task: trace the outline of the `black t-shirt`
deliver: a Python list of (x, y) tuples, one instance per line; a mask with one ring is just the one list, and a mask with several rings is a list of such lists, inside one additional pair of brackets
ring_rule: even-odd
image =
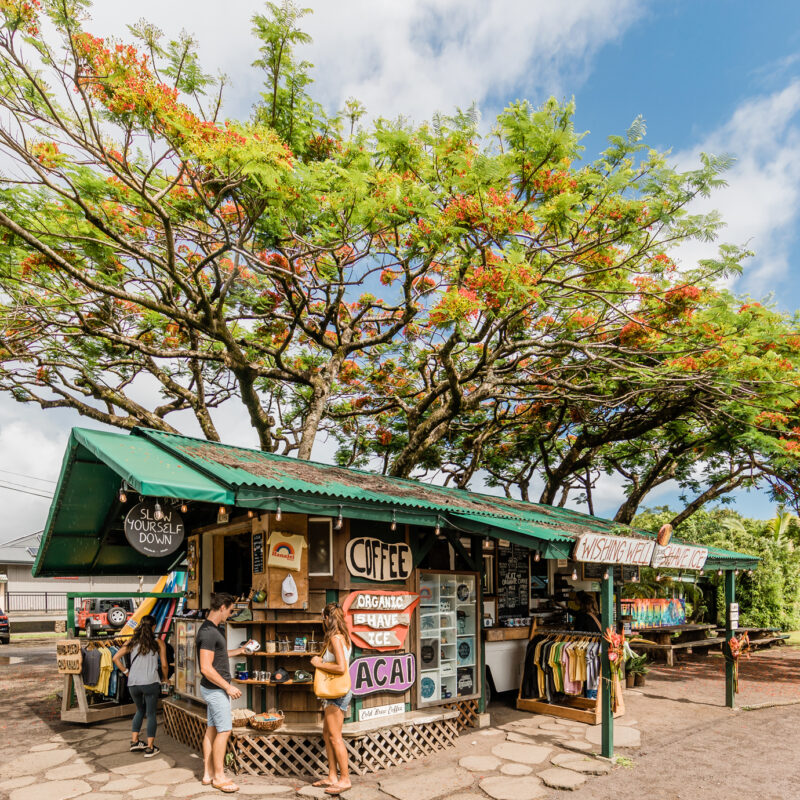
[(583, 610), (576, 612), (574, 616), (573, 627), (575, 631), (590, 632), (601, 632), (601, 628), (595, 618), (587, 612)]
[[(198, 652), (198, 669), (199, 667), (199, 650), (209, 650), (214, 653), (212, 665), (224, 680), (231, 681), (231, 675), (227, 650), (227, 644), (224, 625), (215, 625), (206, 619), (198, 630), (195, 641)], [(207, 688), (223, 688), (213, 683), (204, 676), (201, 679), (201, 685)]]

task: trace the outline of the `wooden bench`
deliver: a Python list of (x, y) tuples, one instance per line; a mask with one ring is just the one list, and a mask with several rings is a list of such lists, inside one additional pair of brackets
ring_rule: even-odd
[(709, 637), (707, 638), (690, 640), (688, 641), (679, 641), (667, 644), (649, 641), (644, 639), (634, 639), (630, 640), (630, 645), (634, 651), (645, 650), (664, 653), (666, 656), (666, 666), (674, 666), (674, 655), (676, 650), (685, 650), (688, 654), (692, 654), (695, 649), (699, 650), (703, 650), (720, 645), (725, 641), (725, 637)]
[[(774, 644), (783, 645), (786, 640), (790, 638), (789, 634), (783, 634), (779, 628), (773, 627), (749, 627), (745, 628), (739, 628), (734, 632), (738, 634), (747, 632), (750, 640), (750, 646), (753, 650), (758, 647), (768, 647)], [(717, 628), (717, 634), (724, 636), (726, 633), (725, 628)]]

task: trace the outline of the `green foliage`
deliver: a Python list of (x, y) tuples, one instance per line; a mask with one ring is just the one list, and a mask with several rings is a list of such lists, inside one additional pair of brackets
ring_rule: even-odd
[[(747, 626), (779, 627), (785, 630), (800, 629), (800, 529), (794, 521), (786, 526), (780, 539), (775, 536), (775, 519), (766, 522), (746, 518), (729, 509), (717, 508), (712, 510), (699, 510), (676, 529), (676, 536), (700, 545), (707, 545), (758, 556), (761, 560), (753, 574), (741, 573), (737, 576), (736, 595), (740, 608), (740, 624)], [(655, 532), (663, 524), (673, 518), (674, 514), (666, 508), (643, 511), (635, 520), (636, 526)], [(707, 573), (703, 581), (716, 588), (717, 608), (711, 609), (712, 621), (724, 624), (724, 590), (722, 577)]]

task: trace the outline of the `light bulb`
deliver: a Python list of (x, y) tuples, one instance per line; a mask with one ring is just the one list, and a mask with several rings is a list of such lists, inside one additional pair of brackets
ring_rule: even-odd
[(390, 527), (393, 532), (397, 529), (396, 516), (394, 511), (393, 511), (391, 524)]
[(218, 521), (217, 519), (218, 524), (224, 524), (227, 520), (227, 510), (225, 506), (221, 505), (218, 510)]
[(534, 561), (538, 562), (541, 558), (541, 554), (539, 550), (536, 550), (534, 554)]
[(437, 519), (437, 520), (435, 528), (435, 535), (438, 537), (440, 535), (441, 529), (440, 522), (438, 518)]
[(342, 508), (340, 505), (338, 516), (334, 527), (337, 530), (341, 529), (343, 525)]
[(734, 575), (738, 576), (739, 572), (739, 570), (737, 569), (734, 570)]
[(718, 569), (717, 574), (718, 576), (722, 576), (723, 575), (723, 571), (720, 567), (720, 569)]
[(181, 513), (183, 513), (184, 514), (188, 512), (188, 506), (185, 502), (181, 505), (180, 509)]
[(575, 568), (574, 567), (571, 578), (573, 581), (577, 581), (578, 579), (577, 569)]
[(656, 582), (660, 582), (662, 578), (661, 574), (659, 573), (657, 573), (655, 577)]
[(606, 570), (603, 575), (603, 580), (608, 580), (609, 578), (609, 572)]
[(278, 498), (278, 501), (276, 510), (275, 514), (275, 518), (277, 522), (280, 522), (282, 518), (282, 512), (280, 502), (280, 498)]
[(153, 517), (156, 521), (160, 521), (164, 516), (163, 512), (159, 503), (156, 500), (154, 507)]
[(124, 489), (122, 487), (119, 492), (119, 502), (123, 504), (127, 503), (127, 495)]
[(247, 517), (251, 519), (254, 517), (254, 511), (251, 509), (247, 511)]

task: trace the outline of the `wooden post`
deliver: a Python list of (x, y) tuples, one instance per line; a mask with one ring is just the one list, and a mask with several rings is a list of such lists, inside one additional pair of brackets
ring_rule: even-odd
[(487, 686), (486, 679), (485, 646), (483, 636), (483, 603), (482, 584), (483, 570), (482, 537), (478, 535), (471, 535), (470, 540), (470, 554), (478, 572), (476, 591), (477, 606), (476, 611), (476, 642), (479, 646), (480, 659), (479, 664), (479, 676), (481, 691), (478, 701), (478, 712), (483, 714), (486, 710), (486, 692)]
[[(730, 609), (730, 604), (736, 602), (735, 597), (735, 572), (731, 569), (726, 569), (724, 575), (725, 603), (725, 631), (726, 643), (730, 640), (734, 633), (731, 626)], [(726, 659), (725, 668), (726, 683), (725, 700), (726, 707), (735, 708), (734, 673), (734, 663)]]
[[(612, 696), (612, 673), (609, 658), (609, 645), (605, 639), (601, 639), (601, 689), (599, 694), (602, 705), (601, 755), (606, 758), (613, 758), (613, 719)], [(609, 565), (607, 569), (608, 577), (603, 579), (601, 585), (601, 621), (603, 632), (608, 628), (613, 626), (614, 580), (614, 567)]]

